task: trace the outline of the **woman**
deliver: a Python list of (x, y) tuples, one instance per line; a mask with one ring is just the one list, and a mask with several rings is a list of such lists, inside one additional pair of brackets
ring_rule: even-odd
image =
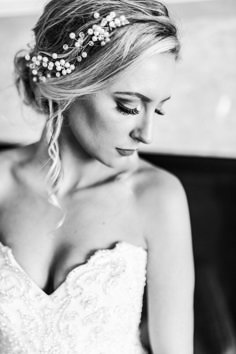
[(47, 118), (40, 142), (1, 153), (0, 220), (1, 229), (0, 276), (0, 323), (1, 353), (44, 353), (129, 354), (146, 352), (138, 335), (144, 287), (147, 283), (148, 332), (152, 354), (191, 354), (193, 330), (192, 302), (193, 298), (193, 266), (189, 217), (185, 194), (179, 181), (172, 175), (142, 160), (137, 154), (141, 143), (147, 144), (151, 142), (153, 120), (164, 114), (163, 105), (170, 97), (170, 91), (179, 52), (179, 43), (175, 28), (164, 5), (154, 0), (52, 0), (46, 7), (34, 29), (35, 43), (27, 53), (18, 53), (15, 60), (17, 86), (26, 102)]

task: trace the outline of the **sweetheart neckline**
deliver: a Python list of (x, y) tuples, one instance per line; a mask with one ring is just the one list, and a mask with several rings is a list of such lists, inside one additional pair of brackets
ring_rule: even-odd
[(46, 297), (49, 299), (55, 297), (62, 287), (66, 285), (70, 276), (75, 273), (81, 271), (79, 270), (89, 266), (94, 258), (98, 257), (98, 255), (102, 253), (106, 253), (108, 254), (116, 252), (119, 248), (124, 246), (127, 247), (131, 247), (142, 250), (146, 255), (148, 250), (141, 246), (135, 245), (126, 241), (116, 241), (113, 247), (109, 248), (103, 248), (95, 250), (88, 258), (84, 263), (77, 265), (74, 266), (66, 275), (63, 281), (50, 293), (49, 294), (41, 288), (40, 287), (24, 269), (17, 260), (14, 255), (12, 248), (10, 246), (4, 245), (0, 240), (0, 245), (2, 249), (7, 249), (10, 254), (12, 259), (17, 267), (31, 283), (34, 287)]

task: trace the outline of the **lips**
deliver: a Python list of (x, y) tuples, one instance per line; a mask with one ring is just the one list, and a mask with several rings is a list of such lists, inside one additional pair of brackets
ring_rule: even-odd
[(116, 149), (121, 156), (129, 156), (133, 154), (134, 154), (137, 149), (124, 149), (116, 148)]

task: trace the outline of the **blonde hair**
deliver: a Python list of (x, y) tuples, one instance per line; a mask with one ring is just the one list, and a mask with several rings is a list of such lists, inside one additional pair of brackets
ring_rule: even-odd
[[(63, 44), (67, 42), (69, 33), (73, 32), (77, 35), (93, 25), (94, 19), (92, 15), (95, 11), (105, 15), (113, 11), (119, 15), (125, 15), (130, 22), (128, 26), (117, 28), (114, 32), (110, 42), (103, 47), (91, 48), (87, 58), (83, 62), (79, 63), (71, 74), (57, 78), (53, 78), (45, 82), (33, 82), (30, 70), (25, 64), (24, 53), (18, 52), (15, 57), (16, 86), (23, 95), (25, 103), (32, 106), (35, 110), (47, 115), (47, 119), (45, 132), (47, 139), (49, 156), (51, 161), (48, 176), (52, 190), (56, 193), (62, 173), (59, 144), (58, 140), (63, 122), (63, 114), (73, 101), (79, 97), (95, 93), (104, 88), (109, 80), (114, 79), (115, 75), (141, 60), (146, 56), (156, 53), (172, 53), (178, 58), (180, 47), (176, 27), (170, 18), (166, 7), (161, 3), (155, 0), (98, 0), (51, 0), (45, 7), (44, 11), (33, 30), (35, 35), (36, 43), (32, 51), (36, 54), (41, 51), (48, 53), (63, 53), (62, 48)], [(74, 61), (79, 51), (75, 48), (69, 55), (65, 53), (64, 58), (69, 61)]]

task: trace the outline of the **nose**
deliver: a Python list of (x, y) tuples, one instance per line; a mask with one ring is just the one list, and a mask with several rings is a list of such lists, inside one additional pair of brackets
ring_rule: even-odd
[(153, 128), (152, 119), (151, 115), (148, 117), (144, 117), (142, 121), (131, 131), (130, 136), (134, 139), (145, 144), (149, 144), (152, 142)]

